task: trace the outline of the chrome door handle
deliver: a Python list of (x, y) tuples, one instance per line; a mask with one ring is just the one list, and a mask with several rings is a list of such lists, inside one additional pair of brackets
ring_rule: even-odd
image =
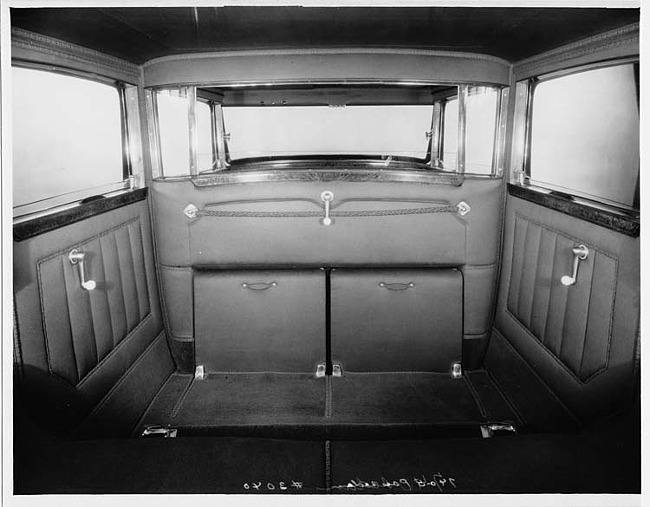
[(330, 209), (331, 203), (334, 197), (333, 192), (326, 190), (321, 193), (320, 197), (324, 204), (325, 210), (325, 215), (320, 221), (321, 225), (329, 226), (333, 224), (333, 220), (330, 216)]
[(379, 287), (389, 289), (387, 290), (401, 291), (406, 290), (415, 286), (414, 282), (402, 283), (393, 283), (379, 282)]
[(82, 289), (89, 291), (95, 290), (96, 286), (96, 282), (92, 280), (86, 280), (85, 275), (84, 265), (84, 261), (86, 254), (76, 249), (72, 249), (69, 254), (69, 260), (72, 265), (79, 265), (79, 270), (81, 285)]
[(277, 286), (277, 282), (256, 282), (250, 283), (244, 282), (241, 286), (245, 289), (258, 290), (256, 291), (266, 290)]
[(579, 263), (581, 260), (585, 260), (588, 258), (589, 252), (588, 248), (583, 244), (572, 248), (573, 258), (573, 268), (571, 276), (566, 275), (561, 278), (561, 283), (566, 286), (570, 286), (576, 284)]

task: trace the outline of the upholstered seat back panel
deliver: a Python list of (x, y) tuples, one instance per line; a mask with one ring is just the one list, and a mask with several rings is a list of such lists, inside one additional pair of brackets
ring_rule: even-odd
[[(298, 207), (292, 200), (278, 200), (261, 203), (254, 200), (243, 204), (213, 206), (208, 208), (244, 213), (259, 212), (280, 215), (285, 212), (317, 213), (315, 217), (217, 217), (207, 216), (188, 222), (190, 261), (194, 266), (304, 263), (320, 265), (405, 264), (431, 264), (454, 265), (462, 263), (466, 254), (466, 223), (454, 212), (424, 214), (336, 217), (332, 226), (321, 226), (322, 203), (314, 201), (304, 202)], [(413, 202), (375, 200), (364, 202), (365, 206), (352, 206), (343, 203), (332, 211), (389, 213), (396, 209), (418, 210), (427, 207), (448, 207), (449, 202)]]
[[(14, 244), (14, 280), (21, 377), (19, 385), (36, 405), (47, 405), (68, 430), (72, 430), (102, 398), (107, 395), (162, 330), (148, 212), (146, 201), (141, 201), (34, 237)], [(81, 286), (79, 266), (70, 262), (69, 253), (74, 249), (85, 253), (84, 271), (87, 278), (96, 282), (95, 290), (84, 290)]]
[[(501, 189), (500, 180), (466, 180), (462, 186), (400, 183), (346, 182), (341, 180), (329, 182), (273, 182), (205, 187), (196, 187), (189, 181), (155, 181), (153, 188), (160, 262), (166, 266), (271, 265), (432, 265), (493, 264), (496, 260)], [(418, 214), (417, 210), (422, 208), (455, 206), (463, 200), (472, 210), (463, 216), (455, 212)], [(326, 190), (333, 192), (332, 210), (333, 226), (322, 226), (319, 221), (325, 210), (319, 196)], [(204, 214), (192, 219), (182, 212), (190, 203), (202, 211), (232, 212), (233, 216), (212, 216)], [(281, 215), (292, 212), (311, 213), (316, 215), (299, 218)], [(277, 216), (237, 216), (242, 213), (261, 212)], [(411, 209), (415, 213), (391, 214), (400, 209)], [(342, 212), (360, 214), (360, 216), (335, 216)], [(380, 216), (367, 216), (372, 211)]]
[(461, 361), (462, 335), (462, 274), (456, 269), (422, 270), (334, 270), (331, 281), (332, 351), (333, 363), (340, 363), (345, 371), (366, 372), (413, 371), (438, 372), (450, 372), (452, 363)]
[(226, 271), (196, 272), (194, 282), (194, 291), (196, 334), (196, 365), (203, 365), (207, 372), (314, 372), (319, 361), (324, 363), (326, 358), (326, 339), (325, 274), (319, 270), (276, 270), (244, 271)]
[[(190, 180), (159, 180), (152, 183), (157, 246), (163, 285), (162, 289), (168, 323), (178, 364), (187, 364), (192, 357), (194, 318), (189, 295), (193, 293), (191, 270), (216, 268), (331, 267), (462, 267), (464, 297), (463, 324), (467, 345), (464, 349), (464, 360), (469, 368), (479, 367), (486, 346), (491, 324), (495, 295), (503, 188), (501, 180), (467, 177), (462, 185), (370, 181), (364, 182), (346, 181), (343, 172), (341, 177), (328, 181), (282, 181), (280, 173), (277, 180), (256, 183), (195, 186)], [(461, 202), (467, 203), (471, 209), (465, 216), (452, 212), (417, 214), (418, 208), (454, 206)], [(319, 222), (325, 211), (320, 196), (326, 189), (333, 193), (332, 209), (333, 225), (325, 226)], [(190, 218), (183, 212), (190, 204), (199, 210), (197, 218)], [(393, 213), (405, 209), (417, 210), (413, 214)], [(309, 216), (292, 217), (291, 212)]]

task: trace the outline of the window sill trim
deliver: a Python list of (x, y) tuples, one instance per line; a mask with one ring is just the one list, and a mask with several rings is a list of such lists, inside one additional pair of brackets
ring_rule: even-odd
[(591, 204), (585, 200), (576, 201), (571, 198), (553, 194), (550, 190), (539, 187), (524, 186), (508, 182), (508, 192), (510, 196), (519, 198), (585, 221), (595, 224), (631, 237), (640, 237), (640, 223), (639, 216), (635, 213), (622, 210), (599, 203)]
[(147, 187), (134, 190), (125, 190), (116, 195), (102, 198), (86, 203), (82, 203), (62, 209), (33, 217), (20, 217), (19, 221), (14, 221), (13, 230), (14, 241), (19, 242), (63, 227), (118, 208), (146, 199), (147, 195)]

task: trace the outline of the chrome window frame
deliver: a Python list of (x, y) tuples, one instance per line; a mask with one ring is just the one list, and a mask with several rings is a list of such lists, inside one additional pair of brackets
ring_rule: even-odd
[[(152, 178), (157, 179), (172, 179), (193, 178), (201, 174), (218, 172), (229, 167), (230, 159), (222, 107), (223, 95), (217, 100), (210, 96), (219, 94), (198, 89), (197, 85), (151, 86), (145, 89), (145, 94), (152, 167)], [(467, 96), (471, 87), (491, 87), (498, 93), (495, 115), (496, 126), (493, 142), (491, 170), (489, 174), (481, 173), (466, 173), (470, 176), (480, 178), (501, 178), (504, 172), (509, 96), (509, 86), (486, 83), (441, 83), (458, 87), (458, 93), (452, 96), (459, 98), (458, 160), (455, 170), (444, 170), (435, 163), (440, 160), (444, 143), (444, 103), (441, 110), (436, 110), (436, 105), (445, 101), (447, 97), (440, 99), (432, 97), (432, 109), (431, 132), (426, 154), (421, 162), (435, 170), (440, 170), (448, 173), (465, 174), (466, 119), (463, 97)], [(157, 97), (159, 90), (185, 90), (188, 95), (188, 117), (190, 152), (189, 156), (190, 162), (188, 174), (166, 176), (161, 156), (161, 144)], [(212, 131), (213, 159), (217, 161), (211, 170), (200, 170), (197, 166), (197, 150), (194, 146), (198, 141), (194, 109), (195, 101), (201, 99), (206, 100), (211, 104), (212, 120)], [(442, 84), (429, 82), (345, 81), (318, 81), (309, 84), (355, 84), (405, 86)], [(225, 85), (213, 84), (203, 86), (222, 88), (260, 87), (271, 86), (264, 83), (243, 83), (237, 85), (229, 84)], [(274, 82), (273, 86), (281, 85)], [(290, 82), (295, 85), (300, 83)]]
[[(465, 125), (466, 117), (466, 110), (461, 111), (460, 98), (460, 84), (459, 86), (459, 95), (451, 95), (437, 99), (433, 106), (439, 105), (440, 110), (439, 124), (434, 121), (432, 155), (430, 163), (434, 168), (447, 172), (468, 175), (474, 177), (484, 177), (499, 178), (503, 177), (506, 157), (506, 150), (508, 115), (509, 99), (510, 90), (508, 86), (498, 87), (491, 85), (467, 85), (465, 95), (469, 91), (469, 87), (480, 86), (490, 87), (498, 91), (495, 115), (495, 131), (493, 139), (491, 170), (489, 174), (467, 172), (465, 165), (465, 148), (467, 132), (464, 125), (461, 133), (461, 116)], [(451, 99), (459, 99), (459, 140), (458, 163), (455, 170), (446, 169), (442, 167), (444, 151), (444, 128), (447, 102)], [(462, 171), (460, 171), (460, 144), (464, 145), (462, 154), (463, 158)]]

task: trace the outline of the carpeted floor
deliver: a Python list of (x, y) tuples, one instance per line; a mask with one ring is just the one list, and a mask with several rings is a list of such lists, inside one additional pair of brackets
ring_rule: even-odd
[(149, 424), (176, 427), (186, 436), (199, 430), (201, 435), (267, 436), (272, 429), (284, 436), (295, 436), (309, 429), (309, 437), (330, 438), (351, 438), (350, 430), (369, 432), (376, 436), (383, 431), (437, 429), (471, 426), (475, 432), (480, 423), (493, 420), (518, 422), (517, 417), (485, 372), (478, 371), (455, 380), (446, 374), (406, 372), (390, 373), (346, 373), (341, 377), (316, 378), (308, 374), (266, 373), (233, 373), (211, 374), (204, 380), (196, 380), (190, 375), (173, 374), (143, 416), (136, 433)]

